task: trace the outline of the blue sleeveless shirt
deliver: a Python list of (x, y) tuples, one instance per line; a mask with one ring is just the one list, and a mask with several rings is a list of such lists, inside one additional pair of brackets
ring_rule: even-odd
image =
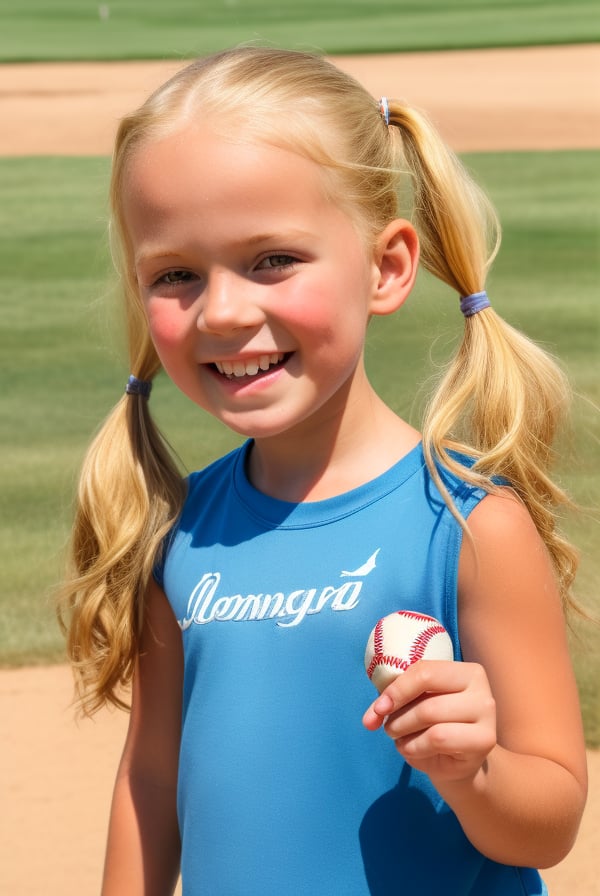
[[(541, 896), (547, 892), (536, 871), (502, 865), (485, 858), (467, 840), (456, 817), (425, 776), (404, 762), (383, 732), (369, 732), (361, 725), (362, 714), (377, 694), (365, 673), (363, 661), (367, 637), (380, 616), (405, 608), (436, 616), (451, 634), (456, 659), (462, 658), (457, 623), (457, 574), (462, 532), (431, 480), (419, 445), (382, 476), (352, 491), (324, 501), (295, 504), (275, 500), (255, 490), (245, 475), (249, 443), (189, 478), (187, 499), (157, 574), (181, 628), (184, 654), (184, 693), (178, 793), (178, 807), (182, 844), (182, 879), (184, 896), (397, 896), (415, 891), (432, 896)], [(465, 519), (485, 494), (444, 471), (444, 480)]]

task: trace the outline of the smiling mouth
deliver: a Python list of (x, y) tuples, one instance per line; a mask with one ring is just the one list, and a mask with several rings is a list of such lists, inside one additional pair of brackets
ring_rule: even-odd
[(270, 354), (265, 354), (252, 358), (234, 361), (220, 361), (214, 362), (214, 368), (222, 375), (229, 379), (258, 376), (269, 371), (285, 362), (290, 354), (280, 353), (272, 353)]

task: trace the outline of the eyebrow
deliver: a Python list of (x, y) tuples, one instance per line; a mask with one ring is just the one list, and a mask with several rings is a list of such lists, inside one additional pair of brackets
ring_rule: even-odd
[(277, 241), (285, 241), (289, 239), (305, 238), (312, 235), (307, 231), (299, 230), (287, 230), (289, 231), (259, 233), (243, 240), (233, 242), (232, 245), (245, 244), (257, 244), (262, 242)]
[(272, 231), (267, 231), (249, 236), (244, 238), (232, 240), (227, 244), (228, 248), (236, 249), (247, 246), (250, 247), (264, 243), (272, 243), (275, 245), (283, 245), (290, 240), (305, 239), (310, 238), (314, 235), (307, 231), (296, 229), (288, 229), (290, 230)]
[(139, 253), (134, 256), (134, 262), (136, 265), (150, 262), (154, 262), (163, 259), (174, 259), (183, 257), (181, 253), (177, 251), (167, 251), (162, 249), (155, 251), (151, 249), (148, 251)]
[[(266, 231), (226, 243), (228, 248), (235, 249), (246, 246), (250, 247), (269, 242), (284, 244), (289, 240), (310, 238), (314, 235), (307, 231), (294, 229), (285, 231), (277, 232)], [(135, 265), (153, 263), (162, 259), (174, 259), (186, 257), (179, 251), (170, 251), (160, 248), (153, 250), (151, 246), (148, 251), (135, 256)]]

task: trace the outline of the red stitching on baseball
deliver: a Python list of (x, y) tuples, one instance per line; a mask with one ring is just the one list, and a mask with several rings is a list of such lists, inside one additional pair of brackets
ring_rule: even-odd
[(383, 619), (380, 619), (377, 623), (375, 627), (374, 634), (374, 651), (376, 655), (383, 653)]
[(444, 627), (439, 624), (430, 627), (419, 634), (411, 646), (409, 656), (411, 664), (421, 659), (429, 643), (434, 636), (445, 632)]
[(399, 610), (396, 614), (412, 619), (419, 621), (427, 621), (436, 622), (437, 620), (430, 616), (425, 614), (421, 614), (415, 611), (403, 610)]
[(368, 677), (371, 678), (373, 673), (378, 666), (383, 665), (397, 669), (402, 672), (406, 671), (411, 663), (406, 660), (395, 656), (389, 656), (381, 654), (377, 654), (372, 658), (367, 671)]
[(417, 622), (432, 623), (416, 636), (409, 649), (408, 659), (390, 655), (384, 654), (384, 624), (386, 617), (379, 620), (373, 631), (373, 655), (366, 673), (370, 679), (378, 666), (386, 666), (401, 672), (405, 671), (414, 663), (422, 659), (431, 640), (437, 635), (446, 633), (445, 628), (433, 617), (413, 611), (401, 610), (395, 614)]

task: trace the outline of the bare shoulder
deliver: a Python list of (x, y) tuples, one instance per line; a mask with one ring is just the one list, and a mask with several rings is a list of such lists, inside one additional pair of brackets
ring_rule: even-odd
[(489, 494), (477, 505), (468, 518), (468, 526), (474, 536), (483, 544), (488, 537), (494, 536), (494, 540), (503, 540), (526, 535), (543, 544), (527, 508), (512, 489), (506, 488), (494, 494)]
[[(181, 632), (170, 605), (163, 591), (154, 580), (150, 581), (146, 595), (145, 618), (135, 679), (139, 698), (144, 697), (147, 691), (151, 696), (151, 702), (155, 706), (162, 701), (175, 707), (179, 704), (183, 678), (183, 654)], [(134, 685), (134, 704), (136, 696)]]
[(164, 592), (152, 577), (147, 587), (144, 599), (145, 612), (140, 654), (145, 655), (149, 652), (171, 651), (177, 653), (181, 651), (181, 631), (177, 622), (170, 604)]
[(550, 640), (559, 654), (566, 651), (566, 625), (558, 585), (551, 557), (526, 507), (509, 489), (502, 493), (487, 495), (468, 517), (469, 532), (463, 538), (459, 568), (459, 624), (465, 649), (478, 661), (477, 655), (482, 648), (494, 652), (495, 643), (513, 651), (523, 639), (533, 642), (541, 636)]
[(548, 551), (526, 507), (510, 489), (500, 493), (487, 495), (473, 511), (468, 519), (469, 534), (465, 535), (461, 552), (459, 575), (459, 590), (466, 604), (475, 592), (485, 594), (495, 581), (503, 590), (503, 603), (510, 606), (512, 594), (516, 597), (525, 590), (530, 594), (529, 605), (547, 607), (552, 604), (559, 610), (562, 619), (562, 609), (553, 565)]
[(166, 771), (175, 769), (180, 735), (183, 679), (183, 655), (180, 630), (169, 603), (162, 589), (152, 580), (147, 588), (144, 624), (133, 681), (131, 717), (125, 753), (133, 763), (143, 758), (144, 763)]

